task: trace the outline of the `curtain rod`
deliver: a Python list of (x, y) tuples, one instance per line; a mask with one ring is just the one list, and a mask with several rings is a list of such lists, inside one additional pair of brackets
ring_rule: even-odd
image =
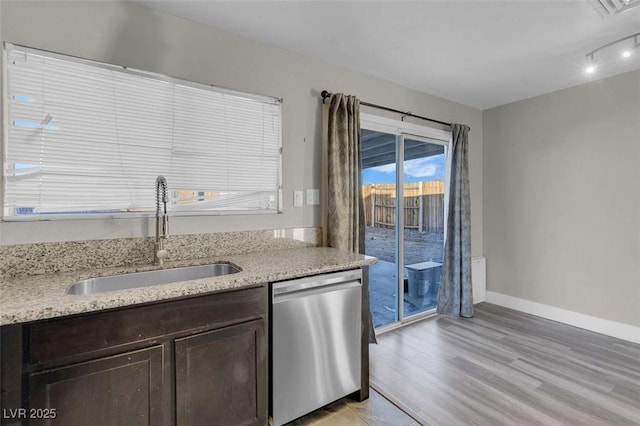
[[(404, 117), (412, 117), (437, 123), (443, 125), (447, 126), (451, 126), (451, 123), (449, 123), (434, 119), (414, 114), (410, 112), (406, 112), (395, 109), (366, 102), (361, 101), (360, 104), (364, 106), (370, 107), (383, 110), (400, 114)], [(324, 104), (325, 99), (333, 95), (329, 92), (325, 90), (321, 91), (321, 96)]]

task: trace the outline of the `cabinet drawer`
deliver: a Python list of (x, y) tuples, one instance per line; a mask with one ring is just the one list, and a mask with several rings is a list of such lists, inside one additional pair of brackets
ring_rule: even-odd
[(219, 293), (180, 300), (77, 316), (69, 318), (36, 323), (25, 326), (25, 336), (28, 342), (27, 363), (32, 366), (43, 364), (57, 363), (72, 358), (73, 363), (85, 358), (99, 356), (101, 351), (116, 351), (118, 347), (140, 343), (162, 337), (208, 329), (213, 329), (266, 316), (266, 287), (255, 288)]

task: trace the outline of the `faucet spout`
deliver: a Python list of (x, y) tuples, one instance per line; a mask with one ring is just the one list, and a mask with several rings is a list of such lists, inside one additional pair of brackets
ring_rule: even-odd
[(168, 217), (167, 213), (168, 193), (167, 180), (162, 176), (158, 176), (156, 179), (156, 233), (154, 249), (155, 264), (162, 266), (167, 253), (164, 247), (164, 242), (168, 237)]

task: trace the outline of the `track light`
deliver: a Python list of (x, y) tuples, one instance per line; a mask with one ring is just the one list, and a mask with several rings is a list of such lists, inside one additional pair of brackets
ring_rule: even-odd
[(596, 68), (596, 67), (593, 54), (589, 54), (591, 55), (588, 55), (588, 61), (586, 66), (585, 67), (585, 73), (588, 74), (592, 74), (595, 72)]
[(585, 55), (588, 62), (585, 68), (585, 73), (589, 74), (593, 74), (596, 70), (595, 54), (600, 52), (613, 46), (627, 41), (633, 39), (632, 46), (624, 49), (621, 55), (624, 59), (630, 58), (632, 55), (632, 51), (640, 46), (638, 39), (640, 37), (640, 33), (636, 33), (616, 40), (601, 46), (589, 52)]

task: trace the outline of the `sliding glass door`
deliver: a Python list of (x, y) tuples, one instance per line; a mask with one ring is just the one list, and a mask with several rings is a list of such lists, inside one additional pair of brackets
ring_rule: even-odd
[[(431, 313), (435, 309), (442, 265), (442, 256), (444, 244), (446, 183), (448, 170), (447, 161), (448, 132), (395, 122), (396, 127), (387, 125), (391, 122), (385, 119), (381, 125), (375, 117), (374, 121), (362, 119), (361, 145), (363, 194), (365, 207), (365, 253), (378, 258), (378, 263), (370, 267), (370, 302), (374, 325), (378, 330), (390, 327)], [(403, 129), (398, 123), (410, 128)], [(411, 135), (404, 130), (412, 130)]]

